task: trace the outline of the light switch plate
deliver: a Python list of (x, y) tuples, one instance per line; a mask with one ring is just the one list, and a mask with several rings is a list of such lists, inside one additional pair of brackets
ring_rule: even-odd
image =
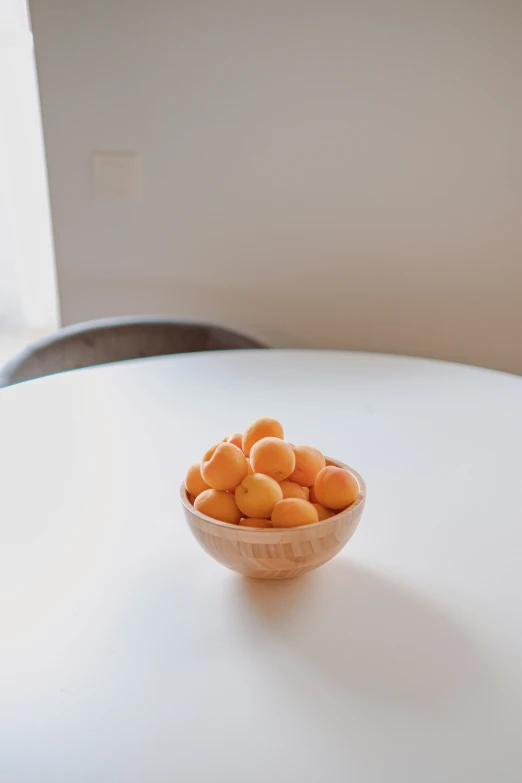
[(138, 155), (132, 152), (111, 152), (99, 151), (92, 154), (92, 176), (93, 198), (98, 201), (135, 201), (141, 196), (141, 182), (140, 161)]

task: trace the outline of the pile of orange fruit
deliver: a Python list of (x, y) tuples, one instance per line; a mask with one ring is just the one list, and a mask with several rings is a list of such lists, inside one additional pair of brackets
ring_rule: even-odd
[(210, 517), (227, 523), (259, 528), (289, 528), (316, 523), (331, 517), (350, 506), (358, 497), (359, 487), (356, 477), (344, 468), (326, 465), (325, 456), (317, 449), (309, 445), (296, 446), (285, 441), (282, 425), (273, 418), (265, 417), (255, 420), (243, 433), (235, 432), (207, 450), (201, 462), (190, 465), (185, 478), (185, 488), (193, 500), (195, 509)]

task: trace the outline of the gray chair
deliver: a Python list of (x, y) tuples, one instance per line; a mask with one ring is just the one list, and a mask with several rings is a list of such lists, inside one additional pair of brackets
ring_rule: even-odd
[(103, 319), (77, 324), (60, 329), (54, 334), (30, 345), (7, 363), (0, 371), (0, 387), (7, 386), (44, 376), (69, 370), (136, 358), (191, 352), (244, 349), (257, 349), (267, 347), (254, 340), (224, 328), (199, 324), (182, 322), (160, 317), (141, 317), (137, 318), (117, 318)]

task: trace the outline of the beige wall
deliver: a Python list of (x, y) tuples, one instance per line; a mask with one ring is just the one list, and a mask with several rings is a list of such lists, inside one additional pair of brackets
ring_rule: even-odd
[[(522, 4), (516, 0), (411, 2), (331, 0), (31, 0), (49, 168), (62, 313), (66, 322), (121, 312), (167, 312), (231, 325), (278, 345), (339, 347), (421, 354), (522, 371)], [(136, 151), (143, 163), (143, 197), (140, 202), (108, 204), (91, 200), (90, 155), (99, 150)]]

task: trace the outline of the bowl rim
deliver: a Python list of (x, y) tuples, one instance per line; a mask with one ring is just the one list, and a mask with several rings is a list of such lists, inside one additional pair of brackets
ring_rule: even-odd
[(190, 502), (188, 493), (185, 487), (185, 480), (182, 481), (180, 489), (180, 500), (185, 509), (199, 518), (216, 526), (234, 530), (257, 531), (263, 534), (263, 531), (278, 532), (289, 532), (307, 529), (316, 529), (327, 525), (337, 521), (345, 515), (352, 512), (365, 501), (367, 492), (365, 481), (359, 473), (353, 468), (347, 464), (327, 456), (325, 456), (327, 466), (340, 467), (350, 472), (357, 480), (359, 487), (359, 492), (357, 497), (353, 503), (349, 506), (333, 516), (321, 521), (305, 525), (283, 528), (261, 528), (252, 526), (229, 523), (215, 519), (204, 514), (195, 509), (194, 505)]

